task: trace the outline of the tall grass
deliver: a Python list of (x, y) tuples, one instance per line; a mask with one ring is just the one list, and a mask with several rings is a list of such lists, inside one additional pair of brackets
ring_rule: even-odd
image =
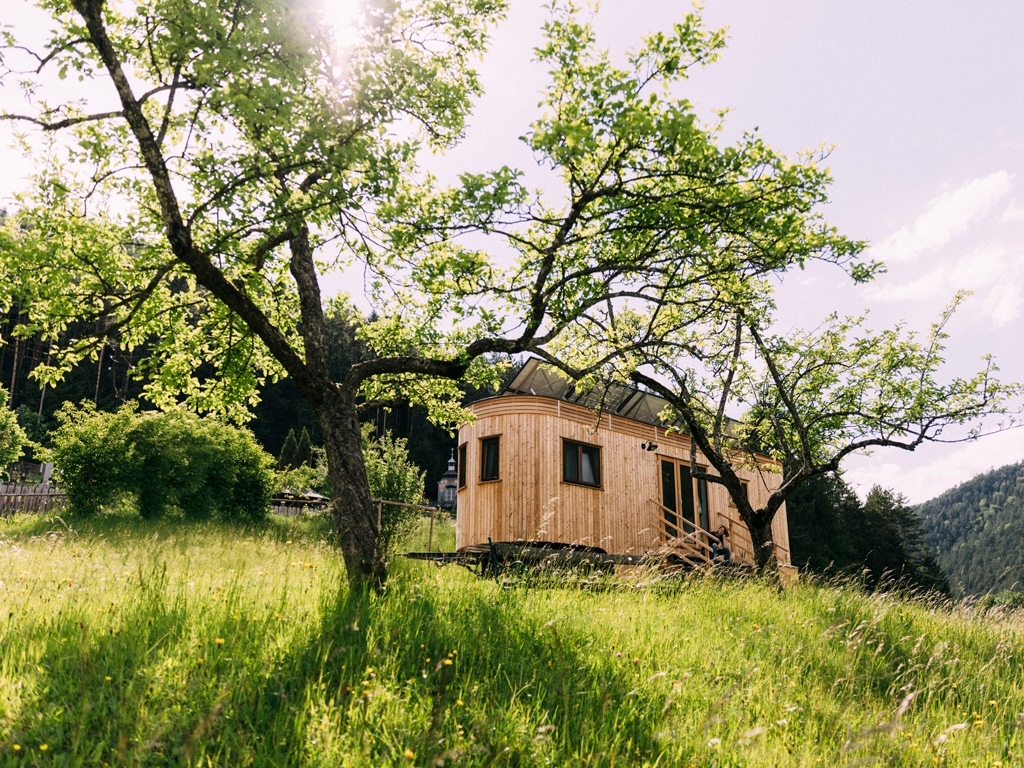
[(1020, 761), (1019, 730), (1024, 713), (1020, 619), (909, 601), (895, 595), (866, 596), (853, 588), (819, 585), (784, 593), (759, 582), (698, 579), (652, 587), (625, 580), (602, 590), (522, 587), (504, 590), (461, 569), (397, 560), (384, 595), (351, 594), (337, 555), (318, 522), (278, 521), (259, 529), (104, 518), (77, 525), (19, 517), (0, 523), (0, 764), (5, 765), (538, 766), (559, 765), (1015, 765)]

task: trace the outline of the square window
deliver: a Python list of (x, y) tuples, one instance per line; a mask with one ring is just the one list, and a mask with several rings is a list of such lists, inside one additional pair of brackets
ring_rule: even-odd
[(600, 447), (563, 440), (563, 481), (571, 483), (600, 487), (601, 483), (600, 458)]

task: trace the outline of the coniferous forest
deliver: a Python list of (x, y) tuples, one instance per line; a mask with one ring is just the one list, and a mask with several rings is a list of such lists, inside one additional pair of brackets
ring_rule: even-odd
[(923, 504), (918, 508), (925, 525), (925, 539), (935, 551), (938, 562), (948, 575), (955, 594), (976, 595), (1005, 590), (1024, 592), (1024, 461), (990, 471), (947, 491), (938, 497)]
[(793, 563), (805, 571), (828, 576), (833, 575), (855, 578), (869, 588), (896, 583), (907, 588), (950, 594), (950, 586), (925, 537), (924, 524), (918, 512), (896, 491), (874, 486), (863, 503), (841, 477), (830, 474), (816, 477), (795, 491), (787, 501), (787, 507)]

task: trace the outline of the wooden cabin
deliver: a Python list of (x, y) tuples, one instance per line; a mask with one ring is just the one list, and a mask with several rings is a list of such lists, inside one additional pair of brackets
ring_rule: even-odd
[[(707, 554), (707, 532), (726, 525), (734, 561), (753, 564), (750, 536), (724, 486), (690, 475), (690, 438), (660, 420), (665, 401), (652, 394), (610, 383), (598, 393), (577, 394), (572, 384), (547, 363), (531, 358), (502, 394), (477, 401), (470, 406), (476, 420), (459, 428), (457, 548), (493, 541), (540, 541), (593, 546), (610, 553), (636, 555), (659, 551), (683, 550)], [(755, 508), (778, 483), (779, 474), (741, 470)], [(791, 563), (785, 506), (772, 523), (777, 559), (780, 564)], [(696, 463), (708, 466), (700, 451)]]

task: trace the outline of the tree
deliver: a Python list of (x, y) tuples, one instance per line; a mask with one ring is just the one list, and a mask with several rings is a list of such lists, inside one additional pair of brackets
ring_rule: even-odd
[(836, 472), (813, 477), (795, 489), (787, 498), (786, 504), (792, 564), (820, 573), (843, 571), (859, 565), (856, 539), (864, 533), (856, 528), (860, 521), (861, 505), (855, 493)]
[[(757, 568), (764, 570), (774, 563), (773, 519), (789, 495), (813, 478), (839, 471), (842, 460), (853, 453), (883, 446), (912, 451), (924, 442), (956, 442), (980, 437), (986, 418), (1006, 417), (998, 429), (1013, 424), (1023, 387), (997, 381), (995, 363), (986, 356), (981, 372), (972, 377), (940, 381), (946, 326), (960, 297), (947, 309), (923, 339), (899, 326), (875, 333), (865, 328), (865, 318), (830, 318), (818, 331), (776, 335), (767, 333), (775, 306), (767, 290), (759, 302), (747, 300), (754, 294), (721, 303), (715, 322), (683, 325), (676, 319), (651, 323), (637, 332), (635, 321), (628, 316), (613, 327), (629, 329), (635, 335), (571, 340), (580, 355), (584, 343), (596, 364), (570, 371), (584, 381), (613, 359), (619, 367), (618, 374), (653, 391), (670, 402), (671, 417), (679, 418), (692, 438), (691, 474), (725, 486), (751, 534)], [(737, 473), (739, 467), (782, 476), (761, 508), (753, 507)], [(697, 460), (699, 451), (716, 474), (705, 473)], [(734, 407), (741, 419), (733, 422), (724, 414)]]
[(312, 466), (312, 449), (310, 436), (307, 429), (303, 427), (298, 440), (295, 452), (295, 466)]
[(278, 469), (282, 470), (286, 470), (298, 467), (299, 463), (296, 459), (298, 448), (298, 444), (295, 436), (294, 427), (288, 433), (281, 451), (278, 463)]
[[(415, 166), (419, 147), (445, 148), (459, 139), (478, 83), (467, 62), (484, 48), (484, 29), (502, 13), (498, 0), (422, 0), (417, 6), (370, 2), (360, 23), (341, 29), (311, 0), (141, 1), (123, 10), (102, 0), (39, 0), (56, 30), (38, 50), (8, 32), (3, 64), (29, 97), (27, 111), (2, 117), (39, 130), (52, 158), (0, 237), (8, 277), (35, 274), (17, 287), (32, 322), (55, 342), (55, 363), (40, 370), (55, 377), (77, 360), (97, 355), (105, 338), (116, 334), (128, 349), (149, 341), (146, 396), (162, 407), (183, 398), (193, 409), (241, 415), (258, 383), (282, 375), (291, 376), (318, 417), (328, 462), (340, 540), (350, 580), (380, 584), (386, 573), (360, 445), (358, 409), (401, 399), (426, 406), (442, 422), (459, 417), (454, 378), (479, 383), (489, 374), (481, 355), (539, 350), (569, 328), (593, 329), (600, 313), (631, 299), (687, 309), (689, 319), (749, 290), (749, 279), (812, 258), (849, 263), (860, 247), (836, 235), (816, 211), (829, 177), (813, 157), (785, 159), (752, 134), (730, 147), (717, 146), (718, 126), (701, 124), (688, 101), (670, 96), (692, 69), (716, 58), (725, 35), (704, 29), (696, 15), (687, 16), (671, 32), (654, 34), (618, 69), (574, 9), (555, 4), (538, 56), (552, 68), (552, 81), (541, 105), (546, 111), (524, 137), (540, 163), (557, 171), (565, 188), (552, 195), (528, 190), (513, 169), (462, 175), (457, 186), (445, 189)], [(325, 269), (358, 260), (378, 314), (363, 320), (344, 299), (325, 301), (319, 278)], [(332, 379), (325, 342), (325, 317), (352, 317), (373, 355)], [(114, 103), (91, 97), (76, 103), (47, 99), (49, 72), (103, 84)], [(494, 258), (461, 238), (469, 232), (495, 236), (515, 250), (516, 259)], [(97, 323), (96, 335), (70, 338), (62, 332), (73, 318)]]
[(6, 390), (0, 389), (0, 470), (18, 459), (27, 441), (27, 436), (19, 424), (16, 413), (7, 407), (8, 399)]
[(932, 552), (923, 539), (925, 534), (922, 518), (907, 502), (903, 495), (876, 485), (869, 492), (863, 508), (863, 526), (870, 534), (859, 539), (862, 560), (874, 583), (885, 580), (896, 581), (907, 585), (948, 596), (951, 590), (947, 577), (938, 565)]

